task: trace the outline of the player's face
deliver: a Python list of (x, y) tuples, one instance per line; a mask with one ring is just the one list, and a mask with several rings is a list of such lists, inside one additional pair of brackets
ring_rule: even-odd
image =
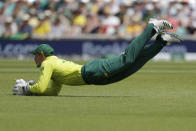
[(35, 62), (38, 68), (40, 67), (42, 63), (45, 59), (46, 58), (42, 55), (44, 54), (35, 54), (34, 59)]

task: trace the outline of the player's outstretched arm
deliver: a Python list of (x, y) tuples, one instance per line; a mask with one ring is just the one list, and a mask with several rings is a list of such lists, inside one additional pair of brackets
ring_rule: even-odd
[(43, 93), (39, 95), (50, 96), (57, 96), (59, 93), (62, 87), (62, 84), (59, 83), (55, 81), (51, 80), (50, 81), (47, 88), (44, 93)]
[(50, 82), (52, 73), (53, 71), (53, 65), (50, 63), (43, 63), (40, 69), (41, 69), (39, 81), (38, 79), (38, 82), (31, 86), (29, 86), (30, 92), (34, 93), (32, 94), (40, 95), (44, 95), (47, 90), (49, 82)]

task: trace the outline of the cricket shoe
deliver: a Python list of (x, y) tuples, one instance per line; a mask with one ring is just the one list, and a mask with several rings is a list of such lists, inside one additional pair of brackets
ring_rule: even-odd
[(170, 32), (163, 31), (162, 33), (161, 31), (161, 36), (164, 41), (167, 41), (167, 45), (169, 45), (173, 42), (177, 42), (180, 43), (184, 40), (178, 35), (173, 33), (168, 33)]
[(165, 20), (159, 20), (152, 18), (149, 19), (149, 24), (153, 24), (154, 26), (154, 28), (159, 35), (160, 33), (161, 32), (169, 29), (173, 29), (173, 27), (171, 23)]

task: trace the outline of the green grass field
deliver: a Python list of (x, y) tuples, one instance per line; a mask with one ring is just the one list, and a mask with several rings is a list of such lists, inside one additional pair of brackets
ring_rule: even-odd
[(128, 78), (117, 83), (105, 86), (78, 86), (74, 87), (68, 86), (64, 86), (59, 96), (55, 97), (42, 96), (12, 96), (12, 89), (16, 79), (20, 78), (37, 80), (39, 74), (39, 70), (35, 68), (33, 61), (4, 60), (0, 60), (0, 131), (81, 131), (196, 131), (196, 63), (155, 62), (151, 62), (145, 65), (140, 71)]

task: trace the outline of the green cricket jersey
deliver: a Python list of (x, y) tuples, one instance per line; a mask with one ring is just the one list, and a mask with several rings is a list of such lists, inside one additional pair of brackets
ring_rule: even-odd
[(72, 62), (57, 58), (56, 56), (49, 56), (43, 62), (40, 69), (41, 70), (40, 77), (37, 83), (31, 86), (30, 87), (30, 91), (35, 94), (50, 95), (58, 95), (59, 91), (61, 90), (61, 86), (64, 84), (69, 85), (84, 85), (86, 84), (82, 77), (81, 72), (82, 65), (76, 64)]

